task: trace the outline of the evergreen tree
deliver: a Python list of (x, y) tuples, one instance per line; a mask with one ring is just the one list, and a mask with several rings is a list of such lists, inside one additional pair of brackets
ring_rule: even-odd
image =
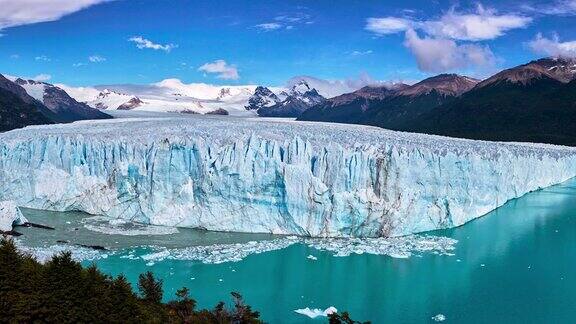
[(160, 304), (162, 300), (163, 296), (162, 287), (163, 283), (162, 280), (154, 278), (154, 276), (152, 272), (149, 271), (144, 274), (140, 274), (138, 282), (138, 286), (140, 293), (145, 301), (154, 304)]

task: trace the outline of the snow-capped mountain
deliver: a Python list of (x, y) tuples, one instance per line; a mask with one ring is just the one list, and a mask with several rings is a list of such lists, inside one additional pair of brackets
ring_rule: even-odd
[(69, 96), (67, 92), (60, 88), (49, 83), (30, 80), (25, 80), (21, 78), (15, 78), (13, 82), (24, 89), (26, 93), (55, 114), (54, 121), (59, 122), (69, 122), (87, 119), (102, 119), (111, 118), (110, 116), (83, 103), (81, 103)]
[(245, 108), (248, 110), (257, 110), (261, 108), (273, 106), (281, 102), (280, 98), (276, 94), (266, 87), (262, 86), (258, 86), (255, 90), (254, 94), (249, 98), (248, 103)]
[(249, 85), (245, 86), (217, 86), (201, 83), (186, 84), (177, 79), (167, 79), (160, 82), (148, 85), (111, 85), (82, 88), (63, 86), (71, 95), (95, 108), (111, 110), (136, 110), (162, 112), (174, 112), (208, 114), (224, 114), (243, 115), (254, 115), (253, 111), (249, 112), (244, 108), (257, 87)]
[(267, 104), (267, 105), (256, 108), (259, 116), (270, 117), (297, 117), (309, 108), (326, 100), (323, 96), (319, 94), (317, 90), (311, 87), (305, 80), (301, 80), (290, 87), (289, 89), (283, 90), (276, 96), (277, 99), (275, 103), (271, 105), (270, 102), (261, 97), (251, 97), (256, 101), (260, 99)]

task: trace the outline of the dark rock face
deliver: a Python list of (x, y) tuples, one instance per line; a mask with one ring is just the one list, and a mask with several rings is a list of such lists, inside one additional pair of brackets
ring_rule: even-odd
[(218, 108), (218, 109), (205, 113), (208, 115), (229, 115), (229, 112), (226, 110), (222, 108)]
[(54, 117), (54, 114), (41, 104), (27, 94), (23, 88), (0, 75), (0, 131), (6, 131), (31, 125), (48, 124), (53, 123), (51, 117)]
[(257, 110), (258, 115), (264, 117), (297, 117), (312, 106), (323, 103), (326, 99), (318, 93), (316, 89), (310, 87), (306, 81), (302, 80), (291, 87), (288, 91), (284, 91), (281, 95), (285, 97), (285, 99), (273, 105), (262, 107)]
[(134, 97), (125, 103), (121, 105), (116, 109), (121, 110), (131, 110), (140, 106), (145, 103), (142, 100), (137, 97)]
[(79, 120), (94, 119), (108, 119), (112, 117), (98, 110), (91, 107), (84, 103), (80, 103), (71, 97), (62, 89), (52, 85), (47, 84), (45, 87), (44, 98), (44, 105), (57, 114), (60, 122), (70, 122)]

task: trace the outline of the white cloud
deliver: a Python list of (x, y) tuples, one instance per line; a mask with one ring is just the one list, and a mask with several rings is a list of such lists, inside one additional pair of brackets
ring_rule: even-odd
[(106, 58), (103, 57), (99, 55), (92, 55), (88, 57), (88, 59), (90, 62), (97, 63), (106, 61)]
[(274, 17), (272, 21), (255, 25), (254, 27), (262, 31), (268, 32), (281, 29), (290, 30), (294, 29), (298, 25), (309, 25), (315, 23), (311, 20), (311, 16), (309, 14), (302, 12), (297, 12), (297, 13), (286, 15), (281, 15)]
[(475, 41), (495, 39), (503, 35), (507, 31), (514, 29), (523, 28), (532, 22), (532, 18), (519, 15), (511, 14), (498, 15), (496, 11), (492, 9), (486, 9), (478, 4), (476, 13), (470, 14), (460, 14), (451, 10), (437, 21), (426, 21), (421, 23), (422, 28), (429, 34), (439, 37), (460, 40)]
[(51, 59), (45, 55), (39, 55), (41, 56), (36, 56), (35, 59), (36, 61), (40, 61), (49, 62), (51, 61)]
[(474, 41), (488, 40), (497, 38), (503, 35), (510, 30), (525, 27), (532, 22), (532, 18), (515, 14), (499, 14), (493, 9), (485, 9), (482, 5), (478, 5), (474, 13), (458, 13), (453, 8), (436, 20), (431, 20), (417, 21), (404, 18), (389, 17), (383, 18), (367, 18), (366, 29), (380, 35), (392, 34), (401, 32), (411, 29), (420, 29), (432, 36), (457, 40)]
[(50, 80), (51, 79), (51, 75), (47, 74), (40, 74), (36, 76), (30, 79), (40, 82), (45, 82)]
[(478, 66), (492, 66), (495, 62), (495, 58), (490, 49), (486, 46), (481, 46), (473, 44), (468, 44), (458, 45), (454, 40), (433, 38), (428, 37), (420, 38), (415, 30), (410, 29), (406, 33), (406, 38), (404, 44), (412, 53), (416, 58), (419, 69), (426, 72), (435, 72), (435, 73)]
[(362, 51), (355, 50), (351, 52), (350, 51), (350, 55), (355, 56), (363, 56), (368, 55), (373, 53), (373, 51), (372, 50), (368, 50)]
[(366, 30), (373, 32), (379, 35), (384, 35), (393, 34), (405, 31), (412, 27), (413, 22), (407, 19), (401, 18), (389, 17), (384, 18), (368, 18), (367, 23), (365, 27)]
[(19, 59), (20, 56), (17, 54), (12, 54), (11, 56), (10, 54), (10, 59)]
[(42, 22), (53, 21), (57, 20), (66, 15), (80, 10), (96, 4), (110, 0), (20, 0), (0, 0), (1, 9), (0, 12), (0, 29)]
[(80, 62), (78, 63), (73, 63), (72, 66), (75, 67), (85, 66), (86, 64), (87, 63)]
[(558, 36), (554, 35), (552, 38), (548, 38), (544, 37), (540, 33), (536, 35), (535, 39), (531, 41), (527, 44), (529, 48), (533, 51), (538, 54), (542, 54), (547, 56), (560, 57), (567, 57), (572, 58), (576, 57), (576, 41), (561, 42)]
[(240, 78), (238, 71), (236, 66), (227, 64), (227, 62), (223, 60), (217, 60), (211, 63), (207, 63), (199, 67), (198, 70), (208, 73), (212, 73), (217, 74), (217, 78), (221, 79), (230, 80), (236, 80)]
[(166, 44), (164, 45), (155, 43), (149, 40), (144, 38), (141, 36), (134, 36), (129, 39), (130, 42), (134, 42), (139, 49), (145, 49), (162, 50), (168, 53), (169, 52), (173, 49), (178, 47), (178, 45), (176, 44)]
[(282, 25), (279, 23), (271, 22), (273, 23), (264, 23), (256, 25), (255, 26), (255, 27), (264, 31), (269, 31), (276, 30), (282, 28)]
[(576, 15), (576, 0), (559, 0), (548, 3), (537, 5), (526, 4), (522, 6), (523, 9), (531, 13), (536, 14), (552, 15), (565, 16), (571, 16)]

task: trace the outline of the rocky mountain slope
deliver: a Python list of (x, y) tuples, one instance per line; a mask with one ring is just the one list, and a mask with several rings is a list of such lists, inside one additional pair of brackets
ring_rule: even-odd
[(20, 86), (32, 97), (41, 103), (56, 115), (53, 121), (60, 122), (71, 122), (79, 120), (94, 119), (107, 119), (112, 117), (83, 103), (80, 103), (71, 97), (62, 89), (49, 83), (30, 80), (25, 80), (21, 78), (17, 78), (13, 82)]
[(385, 87), (366, 87), (355, 92), (330, 99), (324, 103), (313, 107), (302, 114), (298, 119), (300, 120), (366, 124), (393, 129), (399, 129), (421, 114), (455, 98), (475, 86), (479, 80), (453, 74), (444, 74), (426, 79), (411, 86), (401, 84)]
[(576, 146), (576, 66), (573, 60), (555, 59), (542, 59), (501, 72), (483, 81), (479, 85), (456, 100), (438, 107), (421, 116), (411, 124), (406, 126), (404, 130), (468, 138), (489, 140), (541, 142)]

